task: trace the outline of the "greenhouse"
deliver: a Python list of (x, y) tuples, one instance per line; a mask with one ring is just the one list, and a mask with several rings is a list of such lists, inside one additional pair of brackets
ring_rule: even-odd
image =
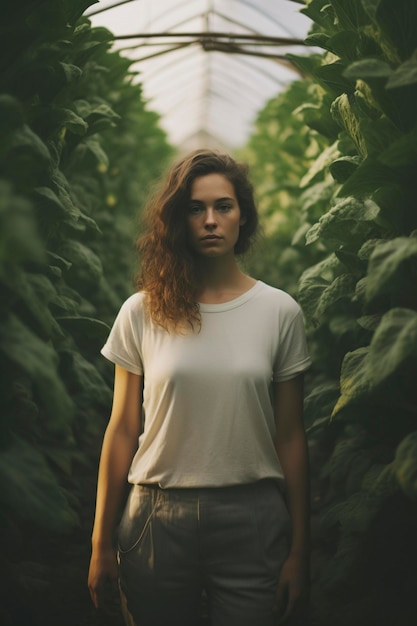
[[(183, 436), (185, 456), (168, 430), (171, 413), (155, 406), (163, 424), (159, 434), (172, 478), (189, 458), (208, 476), (230, 472), (217, 487), (230, 486), (235, 450), (239, 461), (252, 458), (262, 467), (257, 428), (234, 437), (240, 423), (253, 424), (255, 414), (264, 417), (269, 439), (276, 433), (273, 479), (279, 478), (292, 541), (304, 547), (302, 556), (289, 552), (280, 572), (280, 594), (268, 610), (278, 622), (276, 602), (290, 610), (287, 626), (414, 626), (417, 622), (417, 418), (417, 2), (406, 0), (4, 0), (0, 30), (0, 355), (2, 408), (0, 415), (0, 516), (2, 532), (0, 623), (10, 626), (149, 626), (146, 616), (133, 624), (131, 601), (117, 591), (116, 540), (119, 544), (120, 572), (124, 556), (122, 509), (115, 511), (113, 579), (96, 608), (87, 588), (100, 458), (122, 380), (136, 389), (125, 415), (143, 414), (130, 460), (137, 453), (151, 428), (152, 370), (117, 368), (101, 354), (124, 303), (150, 292), (148, 304), (155, 335), (203, 341), (207, 318), (216, 330), (208, 340), (204, 358), (221, 349), (220, 371), (208, 372), (225, 394), (219, 400), (202, 385), (179, 395), (183, 412), (198, 415), (200, 430)], [(269, 327), (258, 310), (227, 332), (214, 322), (237, 312), (265, 284), (293, 307), (307, 340), (298, 350), (301, 366), (286, 378), (280, 363), (290, 330), (279, 335), (281, 353), (263, 342)], [(248, 173), (256, 201), (250, 209), (237, 183), (215, 167), (162, 193), (162, 183), (191, 153), (199, 155), (228, 153)], [(265, 391), (250, 369), (250, 380), (228, 394), (228, 360), (239, 343), (240, 356), (248, 345), (270, 352)], [(234, 278), (232, 294), (214, 302), (196, 286), (215, 266)], [(213, 588), (206, 582), (198, 606), (198, 626), (218, 626)], [(154, 505), (145, 521), (145, 535), (167, 490), (152, 471), (149, 490)], [(294, 454), (294, 423), (276, 416), (293, 392), (287, 413), (301, 419), (296, 441), (305, 441), (305, 452)], [(218, 425), (219, 454), (203, 467), (211, 420)], [(169, 367), (162, 357), (157, 383), (165, 399)], [(258, 468), (252, 481), (260, 503), (264, 476)], [(228, 402), (227, 427), (207, 407), (223, 408)], [(167, 293), (176, 295), (177, 310), (167, 308)], [(156, 624), (181, 623), (179, 612)], [(251, 521), (263, 508), (247, 505)], [(251, 590), (252, 581), (237, 567), (238, 575)], [(174, 206), (182, 218), (168, 222)], [(270, 524), (256, 539), (267, 541)], [(107, 468), (124, 465), (115, 456)], [(127, 471), (117, 480), (127, 487)], [(264, 626), (256, 617), (250, 626)]]
[(299, 12), (297, 5), (286, 0), (257, 2), (195, 0), (187, 2), (165, 0), (157, 3), (149, 1), (115, 3), (110, 0), (91, 7), (85, 14), (91, 15), (92, 24), (109, 28), (116, 36), (116, 46), (134, 61), (132, 69), (138, 71), (145, 97), (161, 116), (161, 124), (167, 131), (173, 144), (182, 149), (211, 145), (231, 148), (241, 145), (247, 137), (257, 112), (274, 96), (300, 75), (300, 70), (285, 57), (287, 53), (305, 53), (304, 40), (311, 21)]

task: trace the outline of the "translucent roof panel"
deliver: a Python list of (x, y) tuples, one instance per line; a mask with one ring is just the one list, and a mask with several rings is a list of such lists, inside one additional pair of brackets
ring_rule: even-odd
[(94, 26), (106, 26), (116, 37), (114, 46), (134, 61), (132, 68), (137, 71), (150, 107), (161, 115), (161, 124), (168, 134), (170, 141), (181, 149), (187, 150), (201, 145), (231, 149), (238, 147), (246, 141), (258, 112), (270, 98), (274, 96), (298, 76), (297, 71), (285, 58), (286, 53), (304, 54), (308, 51), (302, 43), (310, 26), (310, 20), (299, 12), (300, 6), (288, 0), (157, 0), (103, 0), (86, 11)]

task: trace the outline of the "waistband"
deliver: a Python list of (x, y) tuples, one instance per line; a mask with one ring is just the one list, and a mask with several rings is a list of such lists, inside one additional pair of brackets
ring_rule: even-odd
[(133, 486), (145, 489), (153, 490), (157, 490), (168, 493), (177, 493), (182, 495), (193, 494), (204, 492), (210, 493), (223, 494), (227, 495), (232, 493), (241, 492), (251, 492), (266, 489), (273, 487), (278, 488), (282, 493), (281, 482), (273, 478), (267, 478), (249, 483), (243, 483), (220, 486), (184, 487), (171, 487), (163, 488), (157, 483), (141, 483)]

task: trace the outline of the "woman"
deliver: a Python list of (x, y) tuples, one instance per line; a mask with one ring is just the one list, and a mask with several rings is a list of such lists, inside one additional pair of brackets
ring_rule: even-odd
[[(171, 170), (164, 185), (150, 202), (146, 231), (139, 244), (142, 260), (139, 290), (124, 303), (101, 353), (115, 364), (114, 402), (101, 453), (89, 580), (90, 592), (95, 606), (102, 605), (105, 582), (120, 577), (120, 586), (137, 626), (163, 626), (171, 622), (192, 626), (198, 623), (203, 589), (207, 598), (212, 626), (269, 626), (284, 620), (302, 604), (306, 594), (308, 565), (308, 468), (306, 439), (302, 421), (303, 371), (309, 367), (301, 310), (290, 296), (242, 273), (235, 257), (247, 251), (257, 229), (257, 213), (245, 166), (218, 152), (199, 150), (182, 159)], [(127, 478), (132, 485), (118, 531), (118, 565), (112, 539)]]

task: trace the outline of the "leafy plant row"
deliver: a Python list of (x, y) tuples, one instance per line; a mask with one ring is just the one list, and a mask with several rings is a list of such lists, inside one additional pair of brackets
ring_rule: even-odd
[[(43, 538), (79, 529), (86, 495), (84, 478), (95, 478), (97, 454), (111, 399), (111, 372), (97, 355), (121, 301), (132, 291), (133, 246), (132, 224), (152, 181), (159, 174), (171, 152), (155, 114), (148, 110), (128, 60), (110, 49), (113, 37), (106, 29), (95, 28), (81, 15), (93, 0), (22, 0), (2, 6), (0, 77), (0, 386), (2, 402), (0, 425), (0, 492), (2, 536), (2, 563), (8, 583), (1, 592), (11, 616), (16, 609), (14, 593), (22, 606), (22, 589), (42, 589), (49, 583)], [(36, 536), (41, 542), (34, 548)]]
[[(417, 280), (417, 4), (406, 0), (310, 0), (301, 11), (314, 21), (307, 43), (325, 52), (292, 59), (307, 77), (263, 110), (247, 150), (266, 182), (260, 200), (267, 209), (272, 232), (267, 235), (268, 266), (259, 266), (277, 284), (296, 293), (306, 315), (314, 367), (307, 382), (306, 415), (314, 464), (313, 484), (317, 487), (313, 513), (321, 519), (314, 529), (313, 555), (314, 569), (313, 604), (319, 624), (411, 624), (417, 618), (413, 593), (417, 582), (414, 565), (417, 554), (415, 527), (417, 519)], [(302, 275), (296, 292), (294, 272)], [(292, 103), (293, 118), (289, 117), (288, 102)], [(264, 155), (273, 153), (276, 165)], [(291, 242), (288, 225), (296, 234)], [(308, 246), (299, 246), (303, 238)]]

